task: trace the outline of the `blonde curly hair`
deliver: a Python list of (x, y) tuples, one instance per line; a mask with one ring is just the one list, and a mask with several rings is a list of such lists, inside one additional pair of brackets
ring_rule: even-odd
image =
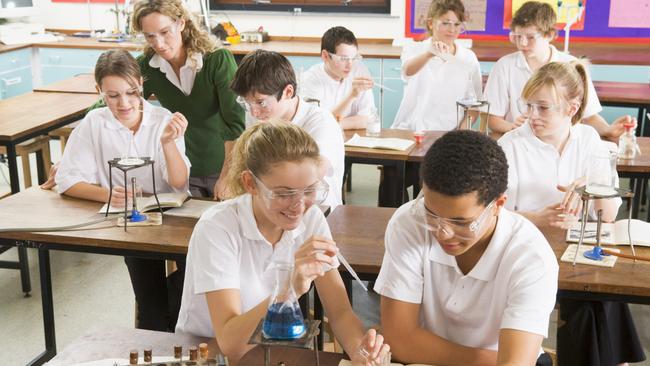
[[(204, 54), (209, 53), (221, 47), (220, 43), (206, 31), (200, 28), (199, 23), (191, 13), (186, 9), (181, 0), (139, 0), (134, 5), (134, 9), (131, 20), (133, 31), (137, 33), (142, 32), (141, 23), (142, 18), (153, 13), (158, 13), (169, 17), (175, 22), (182, 18), (185, 22), (185, 27), (181, 33), (183, 45), (188, 54), (195, 53), (200, 53)], [(144, 50), (145, 55), (152, 56), (155, 52), (151, 46), (146, 44)]]

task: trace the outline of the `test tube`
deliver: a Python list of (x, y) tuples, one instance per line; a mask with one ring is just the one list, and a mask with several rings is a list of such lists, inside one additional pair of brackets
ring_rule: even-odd
[(152, 348), (150, 347), (144, 349), (144, 362), (147, 364), (151, 364), (152, 362)]
[(182, 361), (182, 346), (180, 345), (174, 345), (174, 357), (175, 361)]
[(199, 356), (202, 362), (207, 360), (209, 356), (208, 345), (205, 343), (200, 343), (199, 346)]
[(136, 350), (131, 350), (129, 356), (129, 365), (137, 365), (138, 363), (138, 351)]

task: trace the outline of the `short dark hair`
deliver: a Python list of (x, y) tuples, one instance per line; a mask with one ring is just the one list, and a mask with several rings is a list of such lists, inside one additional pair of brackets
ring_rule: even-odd
[(491, 138), (478, 132), (465, 130), (448, 132), (436, 141), (427, 152), (422, 163), (421, 176), (424, 183), (429, 189), (448, 196), (459, 196), (476, 191), (479, 203), (485, 205), (497, 198), (507, 190), (508, 164), (505, 154), (500, 146)]
[(325, 50), (330, 53), (335, 54), (337, 45), (344, 44), (352, 45), (358, 48), (358, 44), (355, 35), (351, 31), (344, 27), (340, 26), (336, 26), (329, 29), (323, 34), (321, 41), (321, 50)]
[(557, 21), (557, 16), (550, 4), (537, 1), (530, 1), (523, 4), (515, 13), (511, 22), (510, 28), (512, 31), (516, 27), (522, 27), (535, 26), (545, 36), (552, 36), (556, 34), (555, 25)]
[(296, 87), (296, 78), (294, 70), (288, 59), (280, 53), (258, 49), (244, 57), (237, 70), (231, 83), (231, 88), (237, 95), (244, 96), (255, 92), (266, 95), (274, 95), (279, 99), (283, 91), (287, 85), (292, 85), (295, 93)]

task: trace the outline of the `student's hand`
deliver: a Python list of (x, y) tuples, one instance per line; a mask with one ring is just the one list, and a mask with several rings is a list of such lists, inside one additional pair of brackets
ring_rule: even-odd
[(562, 209), (567, 213), (575, 215), (578, 213), (578, 209), (581, 198), (579, 194), (574, 191), (580, 187), (585, 186), (586, 182), (586, 177), (581, 177), (572, 182), (569, 186), (564, 186), (558, 185), (557, 188), (560, 191), (565, 193), (564, 197), (560, 204)]
[[(125, 195), (127, 200), (127, 209), (132, 205), (132, 200), (133, 194), (131, 188), (127, 189), (121, 186), (115, 186), (112, 191), (112, 194), (110, 206), (117, 208), (124, 208), (125, 200)], [(136, 187), (137, 192), (141, 191)]]
[(440, 58), (444, 59), (444, 55), (448, 55), (451, 51), (449, 46), (443, 42), (437, 41), (432, 41), (432, 42), (429, 48), (429, 52), (434, 56), (440, 57)]
[(59, 165), (59, 161), (57, 163), (51, 166), (49, 171), (47, 180), (42, 184), (41, 183), (40, 188), (45, 190), (49, 190), (56, 186), (55, 178), (58, 170)]
[(369, 329), (362, 339), (357, 352), (351, 356), (352, 366), (378, 366), (389, 365), (390, 361), (390, 348), (388, 344), (384, 344), (384, 339), (382, 335), (376, 333), (375, 329)]
[(527, 122), (528, 118), (528, 116), (524, 115), (520, 115), (513, 121), (512, 128), (513, 130), (521, 126)]
[(614, 142), (618, 143), (618, 139), (625, 131), (624, 125), (629, 123), (633, 123), (636, 129), (637, 125), (637, 119), (630, 116), (630, 115), (626, 115), (618, 118), (608, 127), (603, 136)]
[(294, 269), (292, 283), (297, 296), (299, 297), (309, 291), (311, 284), (315, 279), (324, 275), (325, 271), (324, 264), (333, 265), (336, 254), (339, 250), (333, 241), (324, 237), (312, 236), (297, 250), (294, 256)]
[(160, 140), (162, 144), (173, 142), (180, 137), (184, 136), (188, 123), (185, 117), (181, 113), (175, 112), (172, 116), (169, 121), (162, 134)]
[(352, 86), (351, 95), (353, 98), (357, 98), (359, 96), (364, 92), (372, 88), (374, 84), (372, 78), (368, 77), (356, 77), (352, 79)]
[(565, 214), (560, 202), (545, 207), (541, 210), (534, 213), (534, 221), (536, 225), (543, 227), (554, 227), (564, 229), (566, 229), (572, 225), (575, 221), (575, 217), (569, 214)]

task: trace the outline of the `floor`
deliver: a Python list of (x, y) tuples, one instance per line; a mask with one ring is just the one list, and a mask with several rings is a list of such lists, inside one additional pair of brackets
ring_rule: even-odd
[[(134, 301), (127, 271), (121, 257), (52, 251), (51, 255), (57, 347), (60, 351), (73, 340), (91, 329), (115, 326), (134, 326)], [(44, 350), (40, 293), (38, 274), (37, 252), (30, 248), (29, 260), (32, 288), (31, 297), (24, 298), (21, 289), (19, 271), (0, 269), (0, 352), (2, 365), (23, 365)], [(376, 205), (377, 182), (379, 178), (378, 170), (373, 166), (355, 165), (353, 172), (354, 190), (346, 196), (349, 203), (359, 205)], [(378, 324), (378, 296), (371, 292), (366, 294), (361, 287), (355, 284), (354, 291), (355, 309), (368, 326)], [(630, 305), (646, 352), (650, 356), (650, 307)], [(555, 343), (556, 315), (554, 313), (545, 345), (553, 349)], [(2, 176), (8, 176), (6, 164), (0, 164), (0, 195), (8, 190), (8, 183)], [(53, 162), (59, 160), (60, 148), (57, 141), (52, 141)], [(15, 260), (17, 256), (15, 249), (0, 255), (0, 260)], [(650, 366), (650, 360), (636, 365)]]

